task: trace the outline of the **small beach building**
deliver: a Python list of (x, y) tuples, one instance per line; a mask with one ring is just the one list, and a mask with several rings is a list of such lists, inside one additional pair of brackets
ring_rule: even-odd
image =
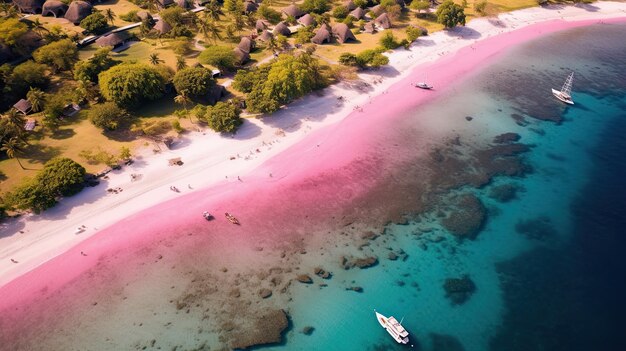
[(250, 59), (250, 54), (242, 50), (238, 47), (235, 47), (233, 50), (234, 53), (238, 64), (242, 65), (249, 61)]
[(36, 120), (31, 118), (30, 118), (25, 122), (24, 129), (27, 131), (33, 131), (35, 128), (37, 124)]
[(352, 11), (356, 9), (357, 7), (355, 3), (351, 0), (350, 0), (343, 2), (343, 6), (347, 8), (349, 10), (347, 11)]
[(372, 34), (377, 32), (375, 24), (371, 22), (369, 22), (364, 25), (364, 29), (363, 32)]
[(161, 19), (159, 19), (154, 26), (153, 29), (157, 31), (160, 35), (166, 34), (172, 30), (172, 27), (168, 23)]
[(356, 39), (354, 35), (346, 24), (342, 23), (337, 23), (332, 27), (332, 31), (333, 35), (337, 40), (338, 42), (343, 43), (347, 42), (348, 41), (356, 41)]
[(156, 1), (160, 8), (165, 8), (173, 4), (174, 4), (174, 0), (156, 0)]
[(147, 11), (138, 11), (136, 15), (142, 21), (148, 20), (152, 21), (153, 19), (152, 15)]
[(130, 39), (130, 35), (125, 32), (116, 32), (105, 35), (98, 38), (95, 42), (98, 46), (103, 47), (111, 47), (114, 49), (122, 46)]
[(28, 115), (32, 110), (32, 106), (30, 102), (28, 100), (24, 99), (20, 99), (17, 103), (13, 105), (13, 108), (25, 115)]
[(292, 16), (290, 17), (298, 18), (304, 15), (306, 13), (299, 8), (299, 7), (294, 4), (291, 5), (286, 7), (281, 10), (281, 12), (287, 16)]
[(291, 34), (291, 30), (288, 27), (284, 22), (280, 22), (275, 26), (273, 30), (273, 33), (276, 37), (276, 35), (280, 34), (284, 36), (288, 36)]
[(193, 1), (191, 0), (174, 0), (174, 1), (178, 7), (180, 7), (184, 9), (190, 9), (194, 7)]
[(83, 1), (74, 1), (71, 2), (65, 15), (65, 19), (76, 25), (77, 25), (85, 18), (92, 13), (93, 8), (91, 4), (87, 2)]
[(349, 14), (349, 16), (351, 16), (358, 20), (363, 19), (366, 13), (364, 9), (360, 7), (355, 8), (357, 9), (352, 10)]
[(244, 13), (253, 13), (257, 11), (258, 9), (258, 5), (256, 2), (252, 1), (247, 1), (245, 2), (244, 3)]
[(58, 0), (47, 0), (43, 5), (42, 16), (52, 16), (56, 18), (63, 17), (67, 11), (68, 7), (66, 4)]
[(392, 27), (391, 21), (387, 13), (383, 13), (377, 17), (374, 22), (378, 29), (388, 29)]
[(67, 117), (71, 117), (73, 116), (81, 110), (81, 108), (78, 104), (72, 103), (65, 105), (62, 111), (62, 116)]
[(316, 30), (315, 34), (311, 40), (312, 43), (320, 45), (327, 43), (331, 43), (332, 40), (332, 36), (330, 32), (326, 27), (327, 26), (322, 26)]
[(257, 32), (261, 32), (269, 28), (271, 24), (268, 21), (260, 19), (256, 21), (255, 27), (257, 31)]
[(256, 46), (256, 44), (254, 40), (249, 37), (245, 36), (241, 38), (240, 42), (237, 47), (243, 51), (247, 53), (250, 53)]
[(273, 34), (270, 32), (266, 30), (264, 30), (260, 36), (259, 35), (258, 39), (264, 42), (268, 42), (272, 40), (273, 38)]
[(296, 21), (299, 23), (304, 26), (314, 26), (316, 25), (316, 21), (314, 17), (313, 16), (309, 14), (305, 14), (305, 15), (301, 17)]
[(382, 5), (378, 5), (371, 7), (368, 12), (370, 11), (374, 13), (375, 16), (377, 16), (381, 15), (384, 11), (384, 9), (380, 6)]
[(44, 4), (44, 0), (13, 0), (13, 2), (22, 13), (38, 14), (42, 13), (43, 6)]

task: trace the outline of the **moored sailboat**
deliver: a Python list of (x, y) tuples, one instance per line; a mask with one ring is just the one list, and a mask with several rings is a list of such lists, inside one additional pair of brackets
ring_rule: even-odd
[(572, 72), (568, 77), (560, 91), (552, 88), (552, 92), (555, 97), (561, 101), (565, 103), (573, 105), (574, 103), (572, 99), (571, 98), (571, 90), (573, 81), (573, 77), (574, 73)]

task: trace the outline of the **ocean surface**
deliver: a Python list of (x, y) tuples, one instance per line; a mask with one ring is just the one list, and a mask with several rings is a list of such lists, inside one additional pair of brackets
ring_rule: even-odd
[[(384, 169), (359, 169), (361, 177), (339, 174), (309, 179), (299, 188), (283, 189), (276, 207), (270, 200), (255, 228), (226, 233), (236, 240), (256, 242), (254, 251), (241, 244), (242, 255), (262, 257), (249, 262), (266, 262), (270, 266), (245, 266), (250, 272), (237, 271), (226, 250), (221, 258), (205, 254), (212, 247), (228, 241), (191, 226), (183, 233), (161, 236), (156, 246), (131, 249), (99, 258), (97, 267), (60, 290), (0, 317), (0, 339), (13, 350), (224, 350), (227, 344), (273, 322), (257, 318), (269, 309), (282, 308), (290, 315), (282, 344), (253, 348), (268, 350), (394, 350), (455, 351), (626, 350), (626, 156), (626, 24), (599, 24), (545, 36), (505, 52), (487, 66), (442, 92), (440, 96), (384, 127), (385, 133), (372, 137), (374, 144), (388, 155), (358, 155), (362, 166), (381, 164)], [(351, 219), (339, 229), (319, 230), (299, 213), (321, 213), (340, 202)], [(373, 310), (399, 319), (410, 333), (411, 345), (397, 345), (376, 321)], [(298, 202), (317, 190), (315, 180), (337, 182), (339, 191), (327, 193), (328, 198), (300, 210)], [(560, 87), (570, 72), (574, 72), (573, 106), (564, 105), (553, 97), (549, 89)], [(359, 227), (392, 207), (401, 209), (404, 220), (391, 215), (386, 226), (372, 226), (370, 232)], [(345, 267), (342, 257), (377, 257), (376, 263), (369, 268)], [(292, 227), (281, 228), (279, 220), (292, 210), (303, 224), (288, 221)], [(314, 275), (312, 268), (320, 265), (333, 274), (329, 280)], [(371, 185), (371, 194), (353, 196), (359, 183)], [(304, 272), (313, 277), (313, 284), (298, 283), (293, 277)], [(269, 288), (273, 295), (259, 298), (259, 288)], [(313, 238), (294, 248), (298, 236)], [(265, 195), (250, 195), (250, 206)], [(260, 235), (266, 224), (275, 235)], [(256, 320), (244, 329), (237, 323)], [(347, 205), (330, 197), (346, 197)], [(290, 231), (293, 242), (280, 231)]]

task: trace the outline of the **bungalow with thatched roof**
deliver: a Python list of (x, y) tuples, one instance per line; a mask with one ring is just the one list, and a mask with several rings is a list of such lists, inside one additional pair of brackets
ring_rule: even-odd
[(218, 84), (214, 84), (210, 89), (207, 95), (207, 101), (210, 105), (214, 105), (215, 104), (219, 101), (225, 96), (226, 96), (226, 90), (224, 86)]
[(56, 18), (64, 16), (67, 11), (68, 7), (66, 4), (58, 0), (47, 0), (43, 5), (42, 16), (47, 16), (51, 15)]
[(293, 18), (298, 18), (304, 15), (306, 13), (303, 11), (298, 7), (294, 4), (291, 5), (282, 9), (281, 12), (288, 16), (295, 17)]
[(357, 9), (352, 10), (349, 14), (349, 16), (351, 16), (358, 20), (363, 19), (366, 13), (364, 9), (360, 7), (355, 8)]
[(351, 11), (357, 8), (356, 4), (351, 0), (348, 0), (344, 2), (343, 5), (345, 7), (349, 10), (347, 11)]
[(159, 7), (164, 8), (165, 8), (173, 4), (174, 4), (174, 0), (156, 0)]
[(45, 0), (13, 0), (13, 2), (22, 13), (26, 13), (37, 14), (42, 13), (43, 5)]
[(76, 25), (77, 25), (85, 18), (92, 13), (93, 8), (91, 4), (87, 2), (83, 1), (73, 1), (70, 5), (65, 15), (65, 19)]
[(333, 35), (340, 43), (344, 43), (351, 40), (356, 42), (356, 39), (354, 35), (346, 24), (342, 23), (337, 23), (332, 27), (332, 31)]
[(255, 41), (248, 37), (245, 36), (241, 38), (240, 42), (237, 47), (243, 51), (247, 53), (250, 53), (256, 46)]
[(316, 44), (321, 45), (325, 43), (331, 43), (332, 39), (332, 36), (330, 32), (325, 25), (316, 30), (315, 34), (311, 40), (311, 42)]
[(115, 32), (107, 35), (103, 35), (94, 42), (101, 47), (108, 47), (117, 48), (125, 44), (131, 37), (125, 32)]
[(166, 22), (162, 19), (159, 19), (153, 28), (155, 30), (161, 34), (167, 34), (170, 30), (171, 32), (172, 28), (171, 25)]
[(289, 36), (291, 33), (290, 29), (288, 27), (284, 22), (281, 22), (275, 26), (273, 30), (273, 34), (276, 35), (280, 34), (285, 36)]
[(364, 25), (364, 30), (362, 30), (366, 33), (370, 33), (371, 34), (376, 33), (376, 27), (373, 22), (369, 22)]
[(30, 118), (25, 122), (24, 126), (24, 130), (29, 131), (33, 131), (35, 128), (37, 124), (37, 121), (34, 119)]
[(237, 61), (240, 65), (244, 64), (250, 60), (250, 56), (249, 53), (247, 53), (239, 48), (240, 47), (235, 47), (233, 50), (234, 53)]
[(32, 105), (28, 100), (24, 99), (20, 99), (17, 103), (13, 105), (13, 109), (14, 108), (18, 111), (26, 115), (32, 111)]
[(392, 27), (391, 21), (387, 13), (382, 13), (381, 15), (377, 17), (374, 21), (375, 25), (380, 29), (388, 29)]
[(309, 14), (305, 14), (305, 15), (301, 17), (296, 21), (299, 23), (303, 25), (304, 26), (314, 26), (316, 25), (316, 21), (314, 17), (313, 16)]
[(264, 42), (268, 42), (272, 40), (274, 36), (273, 35), (272, 33), (266, 30), (264, 30), (260, 36), (259, 35), (258, 39)]
[(258, 33), (259, 32), (263, 31), (269, 28), (271, 24), (267, 21), (262, 19), (259, 19), (256, 21), (255, 28), (256, 29)]
[(191, 0), (174, 0), (174, 1), (178, 7), (180, 7), (184, 9), (189, 9), (194, 7), (193, 1)]
[(371, 7), (368, 12), (373, 12), (375, 16), (378, 16), (384, 12), (384, 10), (381, 5), (377, 5), (372, 7)]
[(137, 17), (142, 21), (148, 20), (152, 21), (153, 19), (152, 15), (147, 11), (138, 11), (136, 14)]
[(258, 5), (256, 2), (252, 1), (245, 1), (244, 4), (244, 13), (252, 13), (257, 11), (258, 9)]

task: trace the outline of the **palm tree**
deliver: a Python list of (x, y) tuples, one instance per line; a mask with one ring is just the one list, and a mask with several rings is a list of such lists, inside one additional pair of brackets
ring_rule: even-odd
[(220, 15), (224, 15), (223, 14), (221, 7), (217, 1), (218, 0), (212, 0), (211, 2), (205, 5), (204, 14), (205, 19), (210, 18), (214, 20), (219, 20)]
[(23, 141), (18, 138), (14, 136), (9, 139), (4, 141), (0, 151), (5, 151), (9, 158), (15, 158), (22, 169), (25, 170), (24, 166), (22, 165), (20, 160), (17, 156), (18, 154), (23, 152)]
[(156, 0), (147, 0), (147, 8), (148, 12), (153, 13), (155, 12), (157, 7), (156, 2)]
[(187, 105), (190, 101), (190, 99), (183, 93), (182, 93), (174, 97), (174, 102), (178, 104), (182, 104), (185, 110), (187, 110)]
[(110, 8), (106, 10), (104, 14), (105, 18), (113, 25), (113, 22), (116, 17), (115, 13)]
[(181, 70), (187, 67), (187, 65), (184, 57), (182, 56), (177, 56), (176, 66), (177, 70)]
[(160, 59), (158, 54), (156, 53), (151, 53), (149, 57), (149, 62), (153, 65), (157, 65), (164, 62), (162, 59)]
[(31, 103), (31, 107), (33, 112), (38, 112), (42, 110), (45, 102), (45, 93), (39, 89), (37, 88), (33, 88), (31, 87), (27, 94), (27, 100)]
[(266, 48), (267, 50), (273, 52), (271, 53), (275, 53), (278, 48), (278, 45), (274, 37), (270, 37), (266, 45)]
[(47, 32), (48, 31), (43, 25), (40, 21), (39, 18), (35, 18), (32, 22), (32, 26), (33, 31), (42, 36), (42, 32), (45, 31)]
[(16, 132), (20, 132), (23, 131), (24, 125), (25, 122), (23, 117), (16, 109), (12, 108), (6, 113), (4, 117), (7, 118), (8, 124), (13, 127), (13, 128)]

